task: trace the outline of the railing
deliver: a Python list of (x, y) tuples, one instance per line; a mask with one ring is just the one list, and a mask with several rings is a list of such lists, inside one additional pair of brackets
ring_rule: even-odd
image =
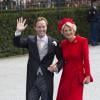
[[(20, 0), (20, 2), (19, 3), (12, 1), (9, 0), (9, 2), (6, 1), (5, 3), (3, 0), (0, 0), (0, 8), (1, 12), (3, 10), (16, 10), (29, 9), (38, 8), (36, 9), (43, 8), (52, 8), (60, 6), (61, 7), (79, 7), (83, 5), (88, 6), (92, 5), (91, 4), (91, 0), (65, 0), (65, 2), (62, 2), (62, 0), (56, 0), (56, 2), (55, 2), (52, 0), (50, 1), (52, 2), (42, 2), (43, 1), (41, 0), (41, 2), (31, 2), (33, 1), (29, 2), (26, 3), (22, 2), (21, 1), (23, 0)], [(100, 0), (98, 0), (98, 3), (96, 4), (100, 5)]]

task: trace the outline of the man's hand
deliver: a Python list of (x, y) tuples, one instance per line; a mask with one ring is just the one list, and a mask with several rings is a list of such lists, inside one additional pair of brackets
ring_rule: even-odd
[(87, 84), (90, 83), (90, 76), (86, 76), (83, 82), (83, 84)]
[(23, 17), (19, 17), (21, 18), (17, 19), (17, 23), (16, 30), (20, 32), (24, 31), (27, 26), (27, 24), (25, 24), (26, 20), (27, 19), (23, 19)]
[(58, 70), (57, 65), (56, 64), (52, 64), (52, 66), (51, 64), (49, 68), (48, 66), (48, 70), (53, 73), (53, 72), (57, 72)]

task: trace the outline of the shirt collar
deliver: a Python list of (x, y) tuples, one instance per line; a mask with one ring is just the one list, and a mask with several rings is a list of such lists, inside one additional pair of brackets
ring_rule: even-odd
[(48, 43), (48, 38), (46, 34), (45, 36), (41, 38), (38, 36), (37, 37), (37, 41), (45, 41), (43, 42)]

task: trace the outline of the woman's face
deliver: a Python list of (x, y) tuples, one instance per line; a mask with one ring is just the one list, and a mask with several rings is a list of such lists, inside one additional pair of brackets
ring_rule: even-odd
[(73, 39), (75, 35), (75, 31), (72, 29), (74, 28), (72, 28), (67, 25), (66, 24), (62, 30), (62, 33), (64, 37), (68, 39), (69, 41), (73, 40)]

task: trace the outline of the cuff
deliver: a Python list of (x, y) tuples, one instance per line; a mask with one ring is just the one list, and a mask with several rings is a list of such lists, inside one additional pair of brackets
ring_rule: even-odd
[(56, 66), (55, 73), (57, 74), (59, 72), (57, 67)]
[(17, 30), (15, 32), (15, 36), (20, 36), (21, 34), (21, 32)]

